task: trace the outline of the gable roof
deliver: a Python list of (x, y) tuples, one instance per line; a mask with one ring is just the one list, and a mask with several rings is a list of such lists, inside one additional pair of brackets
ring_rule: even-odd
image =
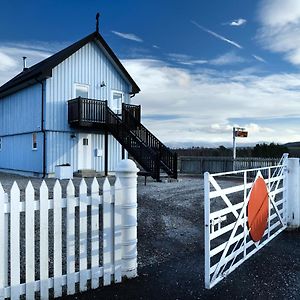
[(100, 34), (96, 31), (55, 54), (40, 62), (23, 71), (6, 83), (0, 87), (0, 98), (4, 97), (17, 91), (25, 87), (52, 76), (52, 69), (58, 65), (63, 61), (85, 45), (92, 41), (97, 41), (101, 44), (112, 60), (116, 65), (124, 76), (132, 86), (132, 94), (138, 93), (140, 89), (117, 57), (112, 50), (108, 45)]

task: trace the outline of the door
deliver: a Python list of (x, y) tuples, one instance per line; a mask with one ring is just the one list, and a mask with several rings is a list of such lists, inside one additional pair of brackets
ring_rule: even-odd
[(78, 144), (79, 142), (78, 149), (78, 168), (79, 170), (86, 169), (93, 169), (92, 162), (92, 147), (91, 134), (88, 134), (83, 133), (79, 134), (79, 139)]
[(120, 115), (122, 114), (122, 102), (124, 101), (123, 98), (123, 93), (119, 91), (112, 91), (111, 100), (110, 105), (111, 103), (110, 107), (115, 114)]

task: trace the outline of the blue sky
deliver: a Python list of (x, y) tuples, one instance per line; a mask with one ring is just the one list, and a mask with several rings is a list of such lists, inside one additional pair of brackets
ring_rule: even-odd
[(279, 142), (300, 141), (300, 134), (298, 129), (300, 122), (300, 4), (298, 0), (236, 0), (146, 1), (68, 1), (15, 1), (3, 2), (0, 14), (0, 85), (22, 70), (22, 55), (28, 56), (28, 64), (32, 65), (95, 30), (95, 12), (100, 11), (100, 32), (121, 60), (141, 88), (141, 93), (134, 98), (134, 103), (142, 105), (145, 125), (160, 138), (171, 145), (230, 145), (232, 126), (243, 126), (249, 130), (249, 138), (239, 140), (239, 144), (262, 142)]

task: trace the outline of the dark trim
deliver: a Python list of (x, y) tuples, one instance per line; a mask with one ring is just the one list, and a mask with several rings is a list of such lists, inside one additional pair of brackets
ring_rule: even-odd
[(45, 124), (44, 112), (45, 106), (44, 102), (45, 98), (44, 93), (44, 81), (41, 81), (37, 80), (37, 82), (41, 84), (41, 105), (41, 131), (39, 131), (43, 133), (43, 163), (42, 167), (43, 173), (43, 178), (47, 177), (46, 176), (46, 152), (47, 154), (46, 147), (46, 137)]
[(125, 149), (123, 145), (122, 148), (122, 159), (125, 159)]
[(45, 89), (44, 81), (41, 82), (42, 90), (42, 96), (41, 103), (42, 101), (41, 114), (41, 130), (43, 133), (43, 178), (47, 177), (46, 176), (46, 168), (47, 168), (46, 164), (47, 146), (46, 140), (45, 121), (45, 96), (44, 87)]
[(104, 155), (104, 171), (106, 177), (108, 174), (108, 132), (109, 131), (105, 130), (105, 140)]
[[(87, 133), (100, 135), (104, 135), (105, 133), (105, 131), (94, 130), (78, 129), (70, 131), (62, 130), (46, 130), (45, 128), (44, 132), (46, 133), (50, 132), (59, 133), (68, 133), (72, 134), (77, 133)], [(35, 133), (40, 133), (43, 131), (39, 130), (35, 130), (31, 131), (18, 133), (14, 133), (10, 134), (0, 135), (0, 137), (8, 137), (12, 136), (25, 135)]]
[(2, 98), (17, 91), (22, 89), (28, 85), (31, 85), (36, 80), (41, 81), (48, 78), (52, 76), (52, 69), (55, 67), (78, 50), (90, 42), (97, 41), (105, 50), (109, 56), (119, 69), (123, 75), (128, 81), (132, 87), (131, 94), (139, 93), (140, 89), (117, 57), (112, 50), (105, 41), (101, 35), (97, 32), (93, 32), (93, 33), (78, 41), (48, 58), (23, 71), (12, 79), (0, 87), (0, 98)]
[(40, 130), (36, 130), (38, 131), (31, 131), (27, 132), (19, 133), (12, 134), (0, 135), (0, 138), (5, 137), (17, 136), (22, 135), (27, 135), (35, 133), (39, 133), (43, 132)]
[(32, 173), (42, 175), (42, 173), (40, 172), (29, 170), (12, 169), (10, 168), (0, 167), (0, 173), (1, 171), (1, 170), (5, 170), (18, 172), (27, 173)]

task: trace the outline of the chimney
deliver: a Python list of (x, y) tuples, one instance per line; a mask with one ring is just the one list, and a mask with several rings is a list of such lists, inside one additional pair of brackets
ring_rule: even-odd
[(23, 71), (27, 70), (28, 69), (26, 63), (26, 61), (27, 57), (23, 56)]

